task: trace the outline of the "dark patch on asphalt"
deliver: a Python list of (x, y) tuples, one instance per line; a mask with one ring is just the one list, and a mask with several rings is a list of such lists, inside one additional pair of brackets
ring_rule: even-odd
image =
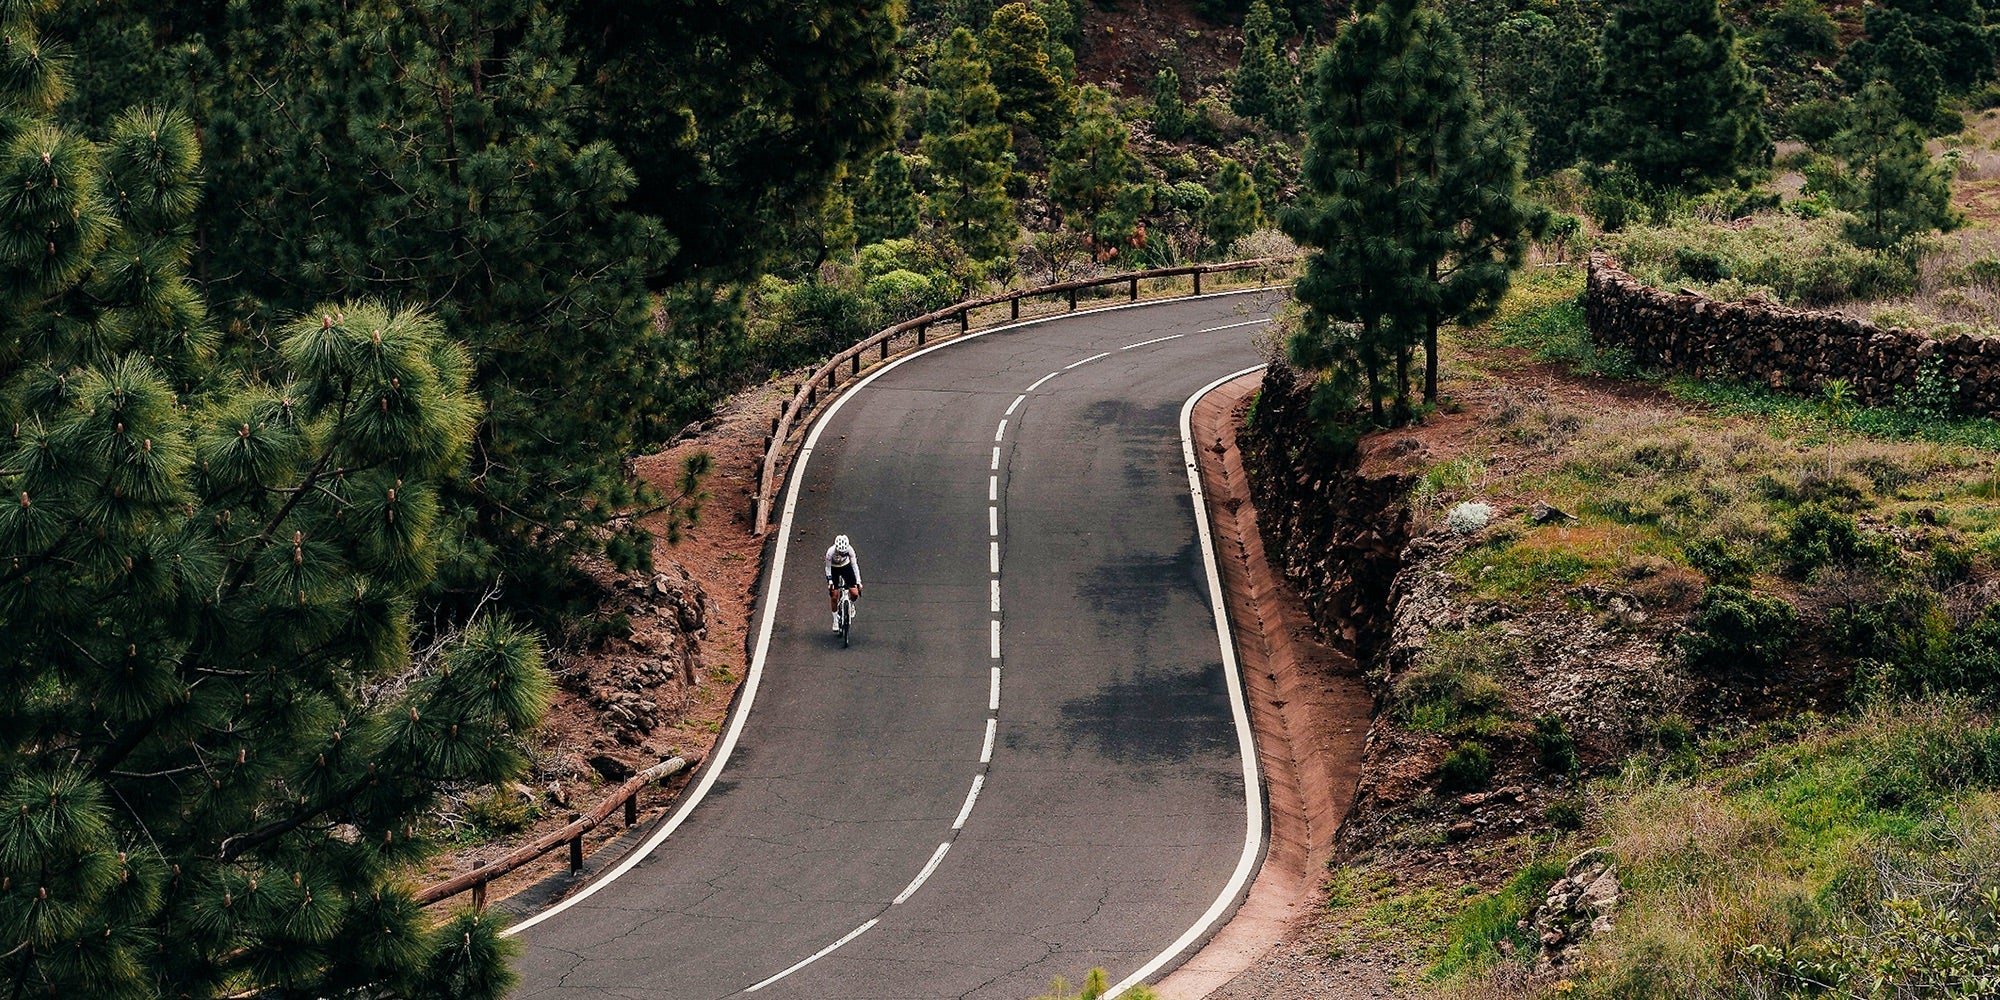
[(1190, 541), (1172, 555), (1136, 555), (1122, 560), (1105, 562), (1091, 569), (1076, 593), (1091, 608), (1101, 634), (1151, 632), (1181, 587), (1189, 587), (1206, 622), (1207, 605), (1205, 573), (1197, 541)]
[(1112, 683), (1095, 693), (1065, 702), (1060, 711), (1073, 744), (1094, 743), (1101, 755), (1124, 764), (1186, 763), (1215, 754), (1234, 759), (1236, 744), (1221, 665), (1218, 661), (1195, 671), (1175, 672), (1145, 671)]

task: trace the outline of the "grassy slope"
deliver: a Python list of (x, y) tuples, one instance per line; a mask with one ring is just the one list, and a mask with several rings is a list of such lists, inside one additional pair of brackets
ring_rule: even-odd
[[(1395, 835), (1334, 874), (1324, 909), (1329, 941), (1407, 951), (1410, 987), (1478, 995), (1648, 997), (1780, 995), (1790, 981), (1776, 971), (1833, 942), (1877, 941), (1884, 894), (1911, 893), (1915, 875), (1885, 875), (1948, 840), (1955, 855), (2000, 854), (1991, 788), (2000, 785), (2000, 728), (1967, 701), (1884, 701), (1859, 713), (1797, 714), (1754, 727), (1714, 718), (1704, 740), (1678, 718), (1665, 719), (1651, 744), (1589, 784), (1580, 812), (1591, 819), (1583, 831), (1526, 833), (1477, 854), (1517, 873), (1496, 885), (1441, 872), (1415, 876), (1396, 865)], [(1901, 585), (1950, 594), (1989, 579), (2000, 550), (2000, 424), (1985, 419), (1928, 420), (1899, 409), (1825, 414), (1812, 402), (1719, 383), (1653, 378), (1652, 385), (1693, 406), (1578, 413), (1534, 402), (1499, 410), (1487, 431), (1493, 452), (1545, 452), (1552, 461), (1494, 464), (1465, 457), (1432, 465), (1417, 488), (1417, 505), (1434, 513), (1461, 499), (1486, 499), (1505, 509), (1539, 499), (1577, 514), (1575, 522), (1539, 527), (1509, 523), (1449, 563), (1469, 599), (1534, 604), (1592, 584), (1643, 591), (1648, 581), (1700, 581), (1689, 553), (1716, 539), (1747, 568), (1748, 586), (1799, 606), (1807, 637), (1791, 650), (1806, 670), (1839, 670), (1844, 651), (1825, 648), (1828, 612)], [(1593, 350), (1583, 330), (1575, 268), (1526, 273), (1497, 319), (1460, 337), (1459, 379), (1519, 379), (1540, 360), (1581, 374), (1634, 375), (1628, 360)], [(1628, 893), (1615, 933), (1590, 941), (1563, 970), (1532, 973), (1538, 944), (1515, 923), (1534, 909), (1564, 858), (1593, 842), (1610, 843), (1623, 866)], [(1794, 523), (1806, 507), (1831, 510), (1882, 543), (1864, 563), (1792, 569)], [(1402, 724), (1466, 735), (1497, 724), (1476, 669), (1449, 691), (1446, 704), (1415, 705)], [(1760, 958), (1750, 945), (1768, 945), (1791, 959)], [(1443, 644), (1484, 640), (1461, 632)]]

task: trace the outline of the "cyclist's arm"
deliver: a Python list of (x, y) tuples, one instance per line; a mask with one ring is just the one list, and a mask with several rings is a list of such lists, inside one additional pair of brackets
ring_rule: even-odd
[(831, 587), (833, 582), (833, 559), (834, 551), (831, 547), (825, 552), (824, 563), (824, 576), (829, 587)]
[(858, 589), (861, 585), (861, 571), (859, 567), (858, 549), (850, 554), (849, 564), (852, 574), (854, 584)]

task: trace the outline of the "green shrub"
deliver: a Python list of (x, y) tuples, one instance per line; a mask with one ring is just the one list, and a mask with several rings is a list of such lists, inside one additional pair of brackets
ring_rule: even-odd
[(865, 295), (892, 323), (912, 318), (950, 304), (951, 296), (948, 290), (940, 290), (935, 282), (924, 275), (906, 269), (895, 269), (868, 279), (865, 288)]
[(1686, 631), (1677, 640), (1690, 666), (1709, 671), (1738, 670), (1766, 670), (1778, 666), (1792, 643), (1796, 619), (1790, 605), (1778, 598), (1761, 596), (1730, 586), (1709, 586), (1693, 612)]
[(1485, 786), (1492, 778), (1494, 767), (1491, 752), (1478, 743), (1468, 741), (1462, 743), (1445, 757), (1438, 769), (1440, 786), (1444, 791), (1456, 793), (1474, 790)]
[(472, 800), (466, 804), (466, 817), (480, 830), (491, 833), (512, 833), (526, 828), (535, 819), (536, 811), (533, 803), (522, 796), (504, 789), (495, 789)]
[(1543, 819), (1554, 829), (1565, 832), (1573, 832), (1581, 829), (1584, 822), (1584, 812), (1580, 803), (1572, 799), (1561, 799), (1549, 804), (1543, 811)]
[(1561, 717), (1551, 712), (1535, 717), (1534, 723), (1535, 729), (1532, 740), (1536, 747), (1541, 765), (1554, 773), (1567, 774), (1575, 772), (1580, 766), (1575, 740)]
[(1777, 544), (1778, 554), (1792, 575), (1803, 578), (1820, 568), (1830, 566), (1877, 566), (1886, 564), (1893, 557), (1893, 546), (1888, 540), (1863, 533), (1852, 518), (1829, 508), (1822, 503), (1808, 503), (1794, 512)]
[(1753, 565), (1747, 554), (1723, 539), (1711, 535), (1684, 543), (1683, 552), (1692, 567), (1703, 574), (1711, 584), (1747, 588)]

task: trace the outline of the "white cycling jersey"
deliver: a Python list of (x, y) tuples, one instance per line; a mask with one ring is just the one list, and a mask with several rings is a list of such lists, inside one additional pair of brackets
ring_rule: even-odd
[(824, 576), (831, 581), (836, 568), (851, 569), (853, 580), (858, 587), (861, 583), (861, 576), (859, 567), (858, 552), (850, 549), (845, 562), (837, 562), (837, 553), (835, 547), (829, 547), (825, 556)]

